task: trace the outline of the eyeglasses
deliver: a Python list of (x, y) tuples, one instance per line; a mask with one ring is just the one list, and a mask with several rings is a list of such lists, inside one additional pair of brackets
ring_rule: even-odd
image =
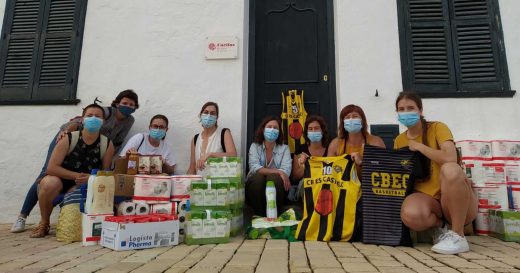
[(150, 125), (150, 128), (155, 129), (159, 129), (163, 130), (167, 128), (166, 126), (158, 125)]

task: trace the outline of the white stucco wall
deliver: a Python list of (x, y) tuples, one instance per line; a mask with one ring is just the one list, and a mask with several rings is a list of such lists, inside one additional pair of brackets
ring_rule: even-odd
[[(344, 1), (336, 0), (335, 5), (336, 65), (338, 100), (338, 114), (342, 107), (351, 103), (360, 105), (365, 111), (370, 124), (397, 124), (394, 103), (398, 92), (402, 90), (397, 12), (396, 1), (381, 0), (363, 1)], [(456, 139), (515, 139), (520, 140), (520, 128), (514, 126), (520, 118), (520, 98), (517, 93), (513, 98), (496, 98), (424, 99), (424, 114), (428, 120), (437, 120), (445, 122), (451, 129)], [(520, 47), (519, 20), (520, 1), (512, 0), (499, 0), (504, 35), (511, 87), (514, 91), (520, 89)], [(374, 97), (376, 88), (379, 92), (379, 97)]]
[[(209, 100), (218, 102), (221, 109), (219, 124), (231, 128), (239, 153), (245, 156), (247, 79), (248, 0), (156, 0), (152, 1), (130, 0), (90, 0), (87, 12), (77, 97), (83, 101), (78, 106), (0, 106), (0, 115), (4, 130), (0, 130), (0, 186), (0, 207), (4, 213), (0, 215), (0, 222), (11, 222), (19, 211), (26, 191), (39, 171), (44, 159), (49, 142), (60, 124), (81, 112), (81, 108), (90, 103), (97, 96), (107, 105), (122, 89), (133, 88), (139, 93), (141, 108), (135, 113), (136, 123), (129, 135), (146, 130), (150, 117), (159, 112), (167, 115), (171, 123), (167, 138), (172, 145), (178, 160), (178, 173), (187, 171), (190, 138), (200, 130), (197, 115), (202, 104)], [(402, 88), (396, 2), (387, 0), (356, 1), (352, 0), (336, 0), (334, 9), (338, 111), (347, 104), (354, 103), (364, 108), (371, 124), (397, 124), (393, 100)], [(520, 117), (519, 94), (512, 98), (456, 99), (424, 99), (424, 113), (428, 119), (444, 121), (449, 125), (457, 139), (520, 139), (520, 130), (515, 127)], [(520, 34), (520, 20), (517, 15), (520, 5), (519, 0), (500, 0), (501, 12), (512, 90), (520, 89)], [(207, 61), (204, 57), (204, 39), (208, 36), (236, 35), (239, 40), (239, 58), (234, 60)], [(39, 220), (37, 209), (28, 220), (32, 222)], [(4, 14), (5, 0), (0, 0), (0, 14)], [(379, 97), (374, 96), (376, 88), (379, 92)]]
[[(90, 0), (87, 9), (77, 96), (82, 102), (76, 106), (0, 106), (0, 115), (5, 129), (0, 134), (0, 169), (0, 206), (3, 212), (0, 216), (0, 222), (12, 222), (20, 209), (26, 191), (34, 180), (43, 162), (51, 137), (56, 134), (58, 126), (81, 112), (81, 108), (90, 103), (98, 96), (105, 104), (109, 104), (122, 89), (133, 88), (138, 94), (141, 107), (135, 114), (136, 122), (129, 135), (147, 130), (150, 117), (159, 113), (165, 114), (170, 120), (170, 128), (167, 137), (178, 160), (178, 173), (186, 173), (189, 160), (189, 144), (193, 135), (199, 132), (198, 114), (201, 106), (207, 101), (216, 101), (220, 107), (219, 125), (231, 128), (239, 153), (241, 149), (242, 100), (243, 92), (244, 0), (206, 0), (202, 1), (180, 0), (156, 0), (152, 1), (130, 0)], [(237, 36), (239, 41), (239, 58), (232, 60), (204, 60), (205, 36)], [(39, 219), (36, 209), (28, 221), (34, 222)], [(2, 0), (0, 6), (2, 15), (5, 4)]]

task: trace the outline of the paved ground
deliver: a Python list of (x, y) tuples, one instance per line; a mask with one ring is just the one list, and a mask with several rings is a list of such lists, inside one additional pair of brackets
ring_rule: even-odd
[(203, 273), (262, 272), (268, 273), (301, 272), (329, 273), (334, 272), (436, 272), (446, 273), (451, 272), (520, 272), (520, 244), (501, 241), (493, 238), (482, 236), (468, 237), (471, 242), (472, 252), (454, 256), (438, 255), (431, 252), (428, 245), (418, 245), (414, 248), (377, 246), (358, 243), (288, 242), (280, 240), (245, 240), (236, 237), (229, 244), (193, 246), (181, 245), (174, 247), (134, 251), (115, 252), (101, 247), (83, 247), (78, 243), (68, 244), (57, 242), (54, 236), (49, 236), (43, 239), (30, 239), (27, 232), (16, 234), (9, 233), (9, 225), (0, 225), (0, 272), (42, 272), (47, 271), (80, 272), (191, 272)]

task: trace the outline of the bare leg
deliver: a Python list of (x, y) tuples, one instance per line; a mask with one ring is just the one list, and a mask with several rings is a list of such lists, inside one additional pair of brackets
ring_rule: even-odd
[(53, 207), (52, 202), (59, 194), (63, 187), (60, 178), (53, 176), (45, 176), (40, 183), (38, 196), (40, 209), (41, 213), (41, 223), (49, 225), (50, 221), (50, 216), (52, 212)]
[(477, 211), (477, 201), (469, 182), (459, 165), (455, 163), (446, 163), (441, 166), (440, 176), (441, 188), (441, 203), (442, 211), (447, 220), (451, 223), (452, 230), (461, 236), (464, 236), (464, 225), (471, 222), (475, 218)]
[(440, 203), (428, 194), (417, 192), (408, 196), (404, 201), (401, 208), (401, 218), (404, 224), (414, 231), (423, 231), (433, 227), (438, 227), (442, 226), (442, 212)]

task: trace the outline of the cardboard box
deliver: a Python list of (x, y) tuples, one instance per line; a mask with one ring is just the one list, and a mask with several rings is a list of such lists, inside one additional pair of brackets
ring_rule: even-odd
[(114, 165), (114, 174), (125, 174), (127, 173), (128, 163), (128, 159), (126, 158), (119, 158), (115, 160)]
[(499, 210), (489, 209), (489, 218), (490, 236), (498, 238), (502, 240), (507, 241), (520, 242), (520, 211), (512, 210)]
[(134, 181), (135, 177), (134, 175), (118, 174), (116, 175), (115, 176), (115, 191), (114, 196), (119, 196), (132, 197), (134, 193)]
[[(179, 229), (179, 220), (171, 220), (159, 222), (129, 223), (113, 222), (105, 220), (102, 224), (102, 232), (101, 245), (114, 250), (124, 250), (141, 249), (176, 245), (178, 245)], [(130, 217), (139, 217), (137, 216), (127, 216)]]
[(97, 245), (101, 239), (102, 227), (102, 223), (104, 219), (108, 216), (113, 216), (113, 214), (86, 214), (82, 213), (82, 246), (88, 246)]
[(474, 191), (480, 206), (500, 206), (497, 208), (505, 209), (509, 208), (509, 204), (508, 191), (507, 185), (505, 183), (501, 184), (496, 184), (490, 183), (483, 187), (474, 187), (473, 189)]

